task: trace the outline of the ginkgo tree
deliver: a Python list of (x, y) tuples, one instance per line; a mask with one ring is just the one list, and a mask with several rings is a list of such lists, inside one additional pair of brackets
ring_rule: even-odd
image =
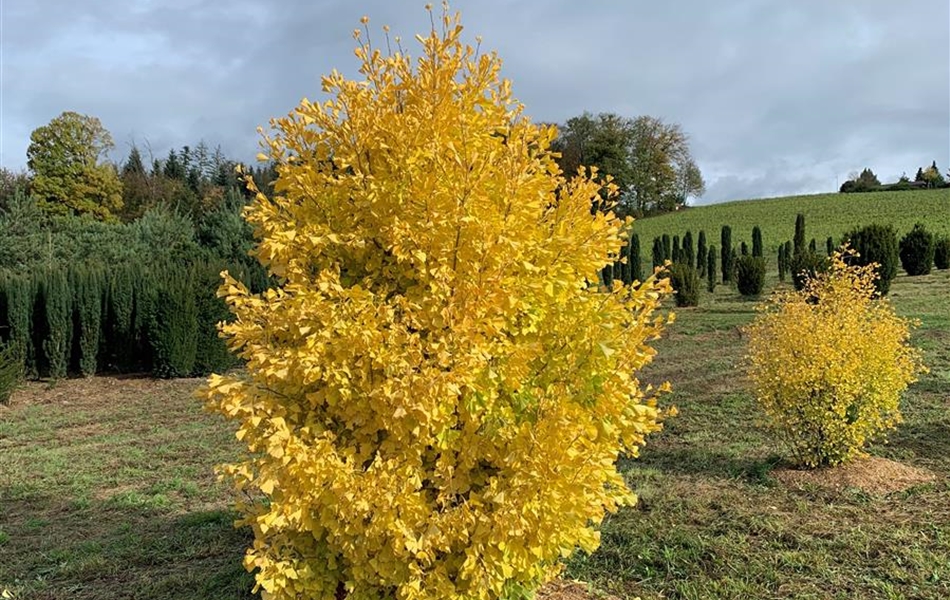
[(531, 123), (499, 74), (500, 58), (463, 42), (459, 17), (445, 10), (428, 35), (418, 37), (422, 56), (413, 61), (395, 37), (395, 50), (382, 53), (370, 43), (368, 28), (356, 32), (362, 79), (349, 81), (336, 71), (323, 78), (324, 103), (305, 100), (287, 117), (274, 120), (263, 158), (276, 162), (278, 175), (272, 195), (259, 192), (245, 213), (259, 238), (256, 253), (278, 284), (257, 296), (226, 274), (221, 290), (236, 318), (222, 327), (232, 349), (246, 360), (245, 372), (211, 378), (204, 393), (211, 408), (238, 422), (237, 436), (249, 446), (247, 459), (224, 468), (240, 489), (255, 491), (241, 507), (256, 537), (245, 558), (266, 598), (436, 599), (521, 597), (558, 573), (563, 556), (598, 547), (598, 526), (606, 513), (636, 500), (615, 467), (620, 454), (636, 455), (646, 436), (662, 427), (655, 389), (642, 386), (635, 373), (655, 355), (649, 345), (669, 319), (654, 313), (670, 286), (652, 276), (635, 288), (599, 284), (599, 270), (616, 259), (630, 227), (606, 207), (591, 211), (602, 187), (588, 171), (568, 179), (559, 171), (549, 146), (557, 131)]

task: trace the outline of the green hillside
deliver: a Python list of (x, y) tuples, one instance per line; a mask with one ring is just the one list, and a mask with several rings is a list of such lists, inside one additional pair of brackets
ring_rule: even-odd
[(739, 201), (693, 208), (639, 220), (634, 224), (634, 231), (639, 234), (644, 260), (648, 259), (653, 238), (665, 233), (682, 236), (687, 230), (691, 230), (695, 239), (700, 230), (705, 230), (709, 244), (719, 246), (720, 230), (723, 225), (731, 225), (733, 242), (737, 247), (743, 240), (751, 246), (752, 228), (757, 225), (762, 229), (764, 246), (769, 254), (775, 253), (779, 244), (792, 239), (797, 213), (804, 213), (806, 220), (806, 239), (816, 238), (820, 249), (824, 247), (826, 237), (833, 236), (836, 242), (847, 231), (854, 227), (873, 223), (892, 224), (901, 235), (910, 230), (916, 222), (922, 222), (934, 233), (950, 234), (950, 189), (937, 189), (855, 194), (843, 194), (835, 193)]

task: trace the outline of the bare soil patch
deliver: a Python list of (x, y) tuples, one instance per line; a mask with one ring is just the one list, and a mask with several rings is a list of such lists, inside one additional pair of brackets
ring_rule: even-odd
[(872, 495), (881, 496), (906, 490), (915, 486), (936, 481), (936, 475), (929, 471), (880, 457), (871, 456), (838, 466), (811, 470), (791, 469), (780, 469), (772, 472), (775, 478), (789, 487), (798, 488), (813, 486), (831, 491), (840, 492), (849, 489), (858, 489)]
[(142, 375), (131, 376), (127, 375), (113, 376), (106, 376), (66, 379), (54, 382), (42, 381), (28, 381), (13, 393), (7, 408), (21, 407), (31, 405), (53, 405), (85, 407), (93, 407), (110, 402), (121, 402), (125, 404), (142, 398), (143, 395), (162, 395), (175, 392), (186, 393), (197, 388), (203, 380), (199, 379), (187, 379), (161, 380)]

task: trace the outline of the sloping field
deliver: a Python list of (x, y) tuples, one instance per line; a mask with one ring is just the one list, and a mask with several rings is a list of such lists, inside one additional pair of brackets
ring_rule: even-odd
[(731, 225), (733, 242), (737, 247), (743, 240), (751, 246), (752, 228), (757, 225), (761, 228), (766, 252), (770, 255), (776, 251), (779, 244), (792, 239), (797, 213), (804, 213), (806, 222), (806, 239), (816, 238), (820, 250), (824, 247), (825, 240), (830, 236), (838, 242), (843, 234), (854, 227), (874, 223), (894, 225), (900, 236), (910, 230), (916, 222), (923, 222), (933, 233), (950, 234), (950, 189), (853, 194), (840, 194), (836, 193), (739, 201), (694, 208), (636, 221), (634, 231), (640, 235), (642, 256), (648, 258), (653, 237), (665, 234), (682, 236), (687, 230), (691, 230), (695, 239), (700, 230), (705, 230), (708, 244), (719, 246), (720, 230), (723, 225)]

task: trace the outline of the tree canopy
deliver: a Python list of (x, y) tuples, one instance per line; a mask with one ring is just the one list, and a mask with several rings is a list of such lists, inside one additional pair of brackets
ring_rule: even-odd
[(580, 166), (597, 167), (602, 182), (609, 176), (620, 191), (619, 213), (639, 215), (651, 212), (666, 212), (684, 205), (689, 198), (703, 195), (705, 187), (701, 172), (690, 153), (688, 138), (679, 125), (665, 122), (657, 117), (643, 116), (632, 119), (609, 113), (602, 113), (596, 116), (586, 113), (569, 119), (560, 129), (552, 149), (562, 154), (557, 163), (568, 176), (575, 174)]
[(90, 214), (100, 219), (109, 219), (123, 206), (122, 185), (115, 166), (104, 159), (114, 145), (112, 137), (97, 118), (67, 111), (32, 132), (30, 144), (27, 151), (28, 166), (33, 175), (31, 191), (44, 211), (50, 214)]

